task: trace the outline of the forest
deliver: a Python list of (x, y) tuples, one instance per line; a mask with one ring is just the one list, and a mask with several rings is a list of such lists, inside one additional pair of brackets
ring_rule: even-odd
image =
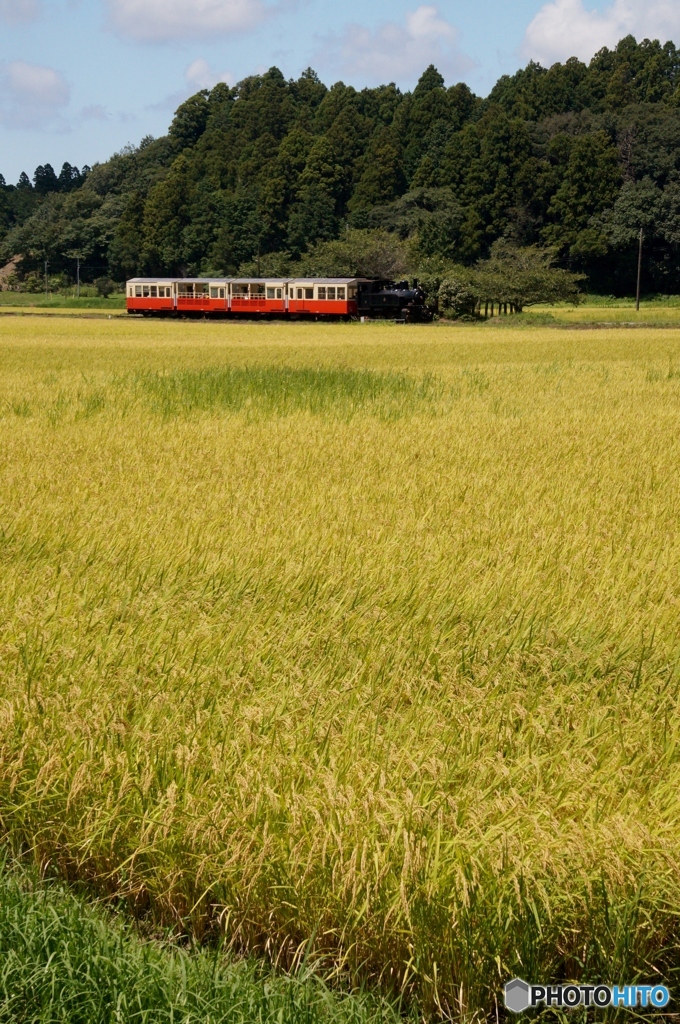
[(549, 252), (556, 266), (579, 275), (588, 291), (629, 295), (635, 287), (640, 229), (644, 236), (643, 277), (645, 291), (668, 294), (680, 291), (680, 55), (673, 42), (637, 41), (630, 35), (613, 49), (601, 49), (587, 65), (574, 58), (546, 69), (532, 62), (512, 76), (503, 76), (485, 99), (477, 96), (462, 82), (449, 87), (433, 65), (426, 69), (412, 92), (402, 92), (393, 84), (359, 90), (340, 82), (328, 88), (311, 68), (292, 81), (274, 67), (231, 88), (222, 83), (189, 97), (176, 111), (167, 135), (127, 147), (103, 163), (79, 170), (66, 163), (58, 175), (48, 163), (10, 186), (0, 175), (0, 261), (16, 260), (15, 282), (30, 286), (48, 261), (50, 273), (71, 280), (79, 258), (86, 279), (106, 277), (118, 282), (139, 274), (205, 275), (286, 274), (295, 266), (312, 272), (346, 268), (367, 272), (361, 255), (379, 253), (367, 269), (440, 276), (453, 266), (470, 267), (512, 247)]

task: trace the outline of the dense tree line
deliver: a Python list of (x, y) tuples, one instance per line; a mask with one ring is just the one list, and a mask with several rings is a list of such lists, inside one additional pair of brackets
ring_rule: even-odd
[(347, 254), (350, 239), (383, 253), (397, 245), (410, 269), (435, 276), (452, 263), (471, 266), (493, 258), (493, 245), (549, 248), (559, 266), (587, 276), (591, 290), (628, 293), (634, 288), (639, 230), (644, 228), (646, 290), (680, 291), (680, 53), (673, 44), (626, 38), (614, 50), (602, 49), (587, 66), (574, 58), (546, 70), (533, 62), (513, 76), (503, 76), (486, 99), (480, 99), (463, 83), (448, 87), (434, 66), (427, 69), (412, 93), (401, 93), (394, 84), (358, 91), (340, 82), (328, 89), (311, 69), (290, 82), (275, 67), (232, 88), (222, 83), (194, 95), (178, 108), (167, 136), (126, 149), (82, 174), (66, 165), (58, 177), (48, 164), (11, 187), (0, 181), (0, 256), (21, 256), (25, 273), (47, 258), (53, 270), (70, 271), (75, 253), (118, 281), (138, 273), (230, 274), (240, 270), (285, 273), (292, 265), (328, 266), (331, 252)]
[(68, 193), (83, 185), (90, 170), (90, 167), (84, 167), (82, 172), (76, 167), (65, 161), (58, 176), (49, 163), (36, 167), (32, 182), (25, 172), (22, 173), (16, 186), (6, 184), (4, 175), (0, 174), (0, 237), (5, 236), (12, 227), (23, 224), (35, 211), (45, 197), (51, 193)]

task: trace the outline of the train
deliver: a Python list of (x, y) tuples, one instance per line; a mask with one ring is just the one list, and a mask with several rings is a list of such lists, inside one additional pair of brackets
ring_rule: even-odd
[(390, 319), (401, 322), (427, 323), (433, 320), (433, 310), (426, 304), (424, 292), (416, 279), (412, 282), (362, 278), (312, 278), (290, 279), (248, 278), (133, 278), (126, 282), (127, 313), (146, 316), (225, 317), (278, 317), (294, 319)]

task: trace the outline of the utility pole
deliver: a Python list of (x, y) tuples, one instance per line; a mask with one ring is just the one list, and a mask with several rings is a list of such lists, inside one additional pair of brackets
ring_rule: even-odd
[(77, 297), (80, 298), (80, 257), (77, 257)]
[(44, 262), (45, 286), (45, 293), (47, 299), (48, 297), (48, 261), (47, 258)]
[(638, 270), (637, 277), (636, 306), (636, 311), (639, 312), (640, 306), (641, 283), (642, 265), (643, 241), (643, 228), (641, 225), (639, 236)]

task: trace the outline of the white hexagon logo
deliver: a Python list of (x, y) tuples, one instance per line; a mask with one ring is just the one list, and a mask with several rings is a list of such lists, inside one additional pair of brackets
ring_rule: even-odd
[(505, 1004), (507, 1009), (513, 1013), (521, 1013), (530, 1007), (530, 987), (526, 982), (516, 977), (505, 985)]

